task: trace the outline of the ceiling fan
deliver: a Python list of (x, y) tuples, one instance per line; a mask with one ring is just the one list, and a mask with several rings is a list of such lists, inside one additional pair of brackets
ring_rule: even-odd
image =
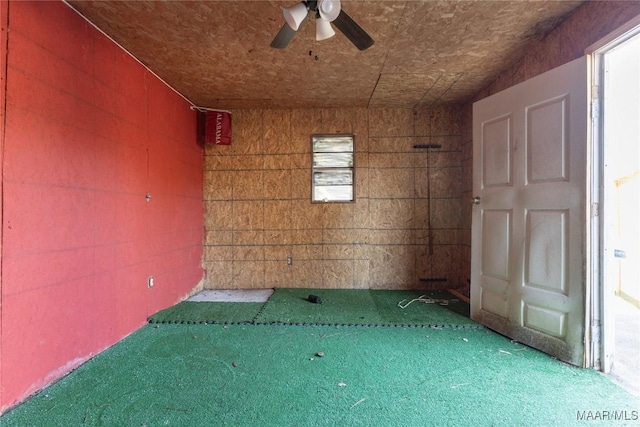
[(340, 0), (303, 0), (302, 2), (291, 7), (282, 9), (286, 22), (271, 43), (272, 48), (285, 49), (297, 33), (300, 26), (309, 15), (315, 13), (316, 29), (316, 40), (320, 41), (332, 37), (335, 33), (331, 25), (331, 21), (359, 50), (364, 50), (370, 47), (374, 44), (374, 40), (342, 9)]

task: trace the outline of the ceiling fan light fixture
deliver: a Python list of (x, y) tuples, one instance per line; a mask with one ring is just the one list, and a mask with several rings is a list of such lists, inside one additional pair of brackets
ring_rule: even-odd
[(329, 21), (326, 20), (321, 17), (316, 17), (316, 40), (321, 41), (332, 37), (336, 34)]
[(338, 16), (340, 12), (341, 8), (341, 4), (340, 0), (319, 0), (318, 5), (318, 11), (321, 17), (326, 20), (330, 22), (334, 21)]
[(320, 41), (331, 37), (336, 34), (332, 26), (333, 25), (354, 45), (361, 51), (365, 50), (372, 46), (374, 42), (370, 35), (343, 10), (341, 8), (341, 0), (303, 0), (302, 2), (291, 7), (282, 9), (286, 21), (271, 43), (272, 48), (285, 49), (295, 36), (299, 28), (312, 11), (316, 20), (316, 39)]
[(300, 3), (291, 7), (282, 9), (284, 17), (287, 23), (293, 30), (297, 31), (302, 22), (304, 21), (308, 13), (308, 9), (306, 3)]

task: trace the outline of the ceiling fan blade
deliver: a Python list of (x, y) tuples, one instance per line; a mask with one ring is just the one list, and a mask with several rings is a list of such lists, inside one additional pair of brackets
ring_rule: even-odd
[(273, 48), (282, 49), (286, 48), (291, 41), (294, 37), (296, 35), (297, 31), (291, 28), (288, 23), (285, 23), (273, 40), (269, 46)]
[(361, 51), (370, 47), (374, 44), (374, 40), (343, 10), (341, 10), (337, 18), (332, 23)]

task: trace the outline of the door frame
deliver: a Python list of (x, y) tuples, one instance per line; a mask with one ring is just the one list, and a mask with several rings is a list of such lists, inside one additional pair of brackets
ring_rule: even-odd
[(605, 236), (604, 216), (600, 214), (604, 201), (604, 122), (602, 89), (604, 81), (604, 55), (611, 49), (640, 34), (640, 14), (611, 33), (594, 43), (585, 50), (588, 58), (589, 70), (589, 97), (590, 103), (588, 148), (587, 153), (587, 204), (590, 208), (588, 214), (586, 261), (587, 273), (586, 277), (585, 344), (585, 365), (605, 372), (610, 372), (614, 356), (614, 304), (612, 284), (606, 279), (608, 268), (604, 254), (606, 241)]

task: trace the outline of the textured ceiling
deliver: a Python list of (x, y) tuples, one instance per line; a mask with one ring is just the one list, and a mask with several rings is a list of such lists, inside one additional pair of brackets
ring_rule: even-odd
[(231, 0), (227, 1), (84, 1), (68, 0), (69, 4), (126, 49), (195, 105), (210, 108), (345, 107), (355, 106), (416, 107), (447, 103), (459, 103), (469, 99), (520, 58), (529, 42), (543, 37), (583, 2), (566, 0), (538, 1), (342, 1), (342, 8), (374, 38), (376, 44), (364, 51), (358, 51), (338, 29), (332, 39), (316, 42), (314, 20), (306, 20), (286, 50), (273, 49), (269, 45), (284, 23), (281, 9), (297, 2)]

